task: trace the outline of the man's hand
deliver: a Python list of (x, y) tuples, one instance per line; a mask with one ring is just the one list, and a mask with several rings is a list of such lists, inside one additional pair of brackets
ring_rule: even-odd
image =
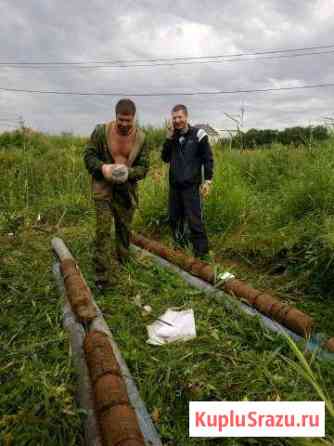
[(171, 121), (168, 121), (166, 127), (166, 138), (168, 139), (172, 139), (174, 135), (174, 129), (173, 125)]
[(210, 192), (211, 188), (212, 181), (210, 180), (206, 180), (200, 187), (200, 192), (203, 198), (207, 198)]
[(128, 178), (128, 167), (122, 164), (103, 164), (102, 167), (102, 172), (105, 179), (113, 183), (120, 184), (126, 182)]
[(102, 167), (102, 173), (105, 179), (110, 180), (111, 180), (112, 176), (113, 168), (114, 164), (103, 164)]

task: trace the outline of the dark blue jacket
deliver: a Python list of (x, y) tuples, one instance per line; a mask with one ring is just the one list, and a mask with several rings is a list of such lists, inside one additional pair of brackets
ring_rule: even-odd
[(202, 177), (202, 166), (204, 166), (204, 180), (211, 180), (213, 175), (213, 157), (207, 134), (204, 130), (189, 126), (189, 130), (186, 134), (182, 135), (175, 132), (172, 139), (166, 139), (163, 148), (161, 156), (163, 161), (170, 164), (169, 177), (170, 184), (175, 187), (185, 187), (201, 183)]

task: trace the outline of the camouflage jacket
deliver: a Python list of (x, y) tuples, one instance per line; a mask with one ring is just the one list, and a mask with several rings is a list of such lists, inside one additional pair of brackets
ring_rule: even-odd
[(84, 155), (84, 160), (87, 170), (92, 176), (92, 186), (94, 199), (119, 199), (128, 203), (130, 198), (132, 204), (135, 204), (133, 198), (137, 203), (137, 196), (136, 189), (137, 181), (143, 179), (147, 174), (149, 167), (149, 158), (148, 147), (145, 141), (145, 135), (143, 131), (138, 128), (135, 144), (130, 154), (128, 164), (129, 171), (128, 182), (121, 184), (112, 184), (104, 179), (101, 168), (104, 163), (114, 163), (112, 156), (112, 151), (107, 137), (109, 124), (100, 124), (96, 126), (85, 148)]

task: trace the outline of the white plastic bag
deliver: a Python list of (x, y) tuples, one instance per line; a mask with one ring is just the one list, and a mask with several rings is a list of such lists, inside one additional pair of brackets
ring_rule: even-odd
[(181, 311), (176, 311), (168, 309), (159, 319), (147, 327), (148, 334), (149, 338), (146, 342), (153, 345), (162, 345), (177, 341), (186, 341), (196, 337), (196, 328), (195, 324), (194, 313), (192, 309)]

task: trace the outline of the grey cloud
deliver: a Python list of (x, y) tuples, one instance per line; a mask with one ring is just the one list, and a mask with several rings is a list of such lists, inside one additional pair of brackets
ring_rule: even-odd
[[(256, 1), (186, 0), (157, 2), (152, 0), (119, 2), (106, 0), (59, 2), (0, 0), (2, 14), (1, 41), (6, 43), (1, 48), (1, 61), (84, 61), (144, 59), (148, 58), (217, 55), (259, 49), (292, 48), (331, 44), (333, 16), (329, 0), (276, 0)], [(171, 67), (147, 68), (127, 70), (91, 70), (63, 69), (47, 71), (0, 68), (0, 87), (49, 90), (122, 92), (127, 93), (248, 89), (334, 81), (334, 54), (285, 59)], [(246, 127), (279, 127), (316, 122), (321, 116), (333, 114), (332, 99), (334, 89), (321, 89), (264, 94), (245, 94), (218, 96), (137, 98), (140, 123), (160, 125), (175, 102), (184, 102), (190, 107), (192, 121), (210, 122), (220, 127), (230, 126), (231, 122), (224, 116), (224, 112), (239, 113), (243, 103), (246, 109)], [(96, 123), (111, 118), (117, 98), (61, 96), (0, 93), (0, 114), (21, 114), (33, 127), (54, 132), (68, 130), (88, 135)]]

